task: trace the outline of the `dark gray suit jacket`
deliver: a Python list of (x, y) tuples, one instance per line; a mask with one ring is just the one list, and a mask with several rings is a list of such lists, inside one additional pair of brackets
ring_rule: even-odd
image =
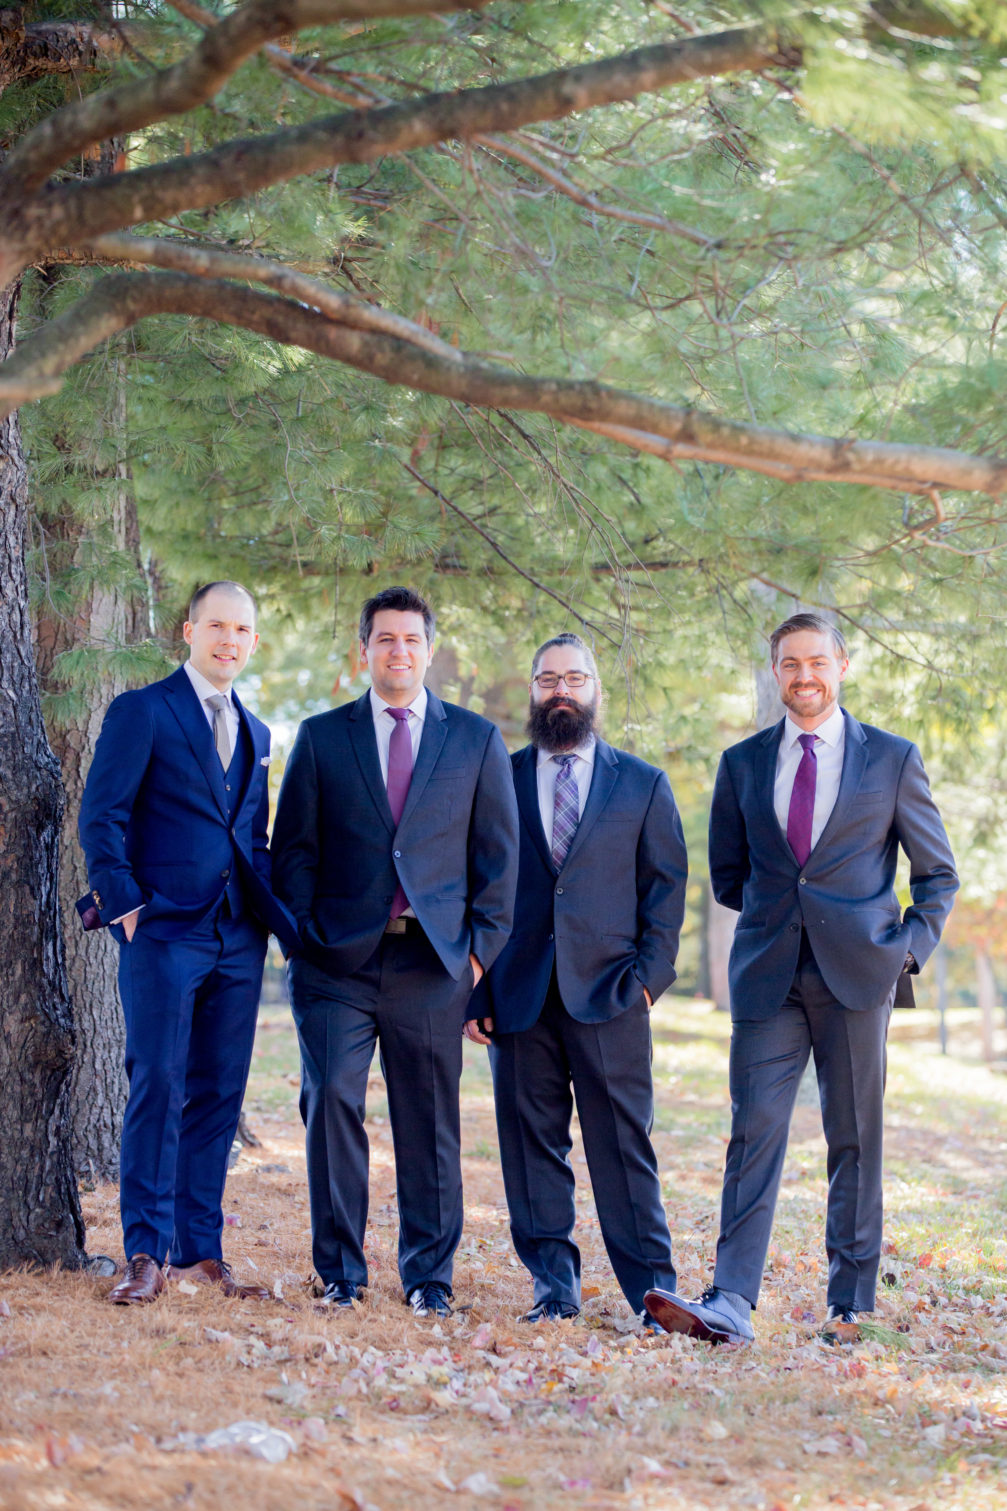
[(427, 711), (405, 807), (398, 825), (394, 824), (381, 771), (369, 696), (302, 722), (286, 767), (275, 820), (272, 846), (274, 887), (298, 920), (306, 958), (334, 976), (348, 975), (359, 969), (378, 947), (399, 880), (423, 929), (449, 974), (460, 981), (473, 952), (486, 970), (497, 957), (511, 930), (517, 870), (517, 814), (507, 753), (497, 729), (483, 717), (444, 702), (428, 691)]
[(684, 911), (687, 858), (681, 823), (667, 776), (655, 767), (598, 739), (591, 785), (584, 810), (561, 871), (554, 867), (541, 822), (538, 796), (536, 747), (528, 746), (511, 757), (520, 815), (520, 867), (513, 937), (473, 998), (469, 1016), (492, 1015), (497, 1032), (515, 1032), (533, 1025), (541, 1012), (555, 964), (560, 995), (569, 1014), (583, 1023), (605, 1022), (641, 1001), (644, 985), (655, 1001), (675, 980), (675, 961)]
[[(827, 987), (844, 1006), (865, 1011), (886, 1002), (910, 952), (921, 967), (936, 946), (958, 885), (953, 856), (917, 747), (908, 740), (857, 721), (843, 709), (846, 729), (842, 774), (835, 807), (804, 868), (799, 868), (775, 814), (773, 795), (782, 722), (726, 750), (719, 765), (710, 820), (710, 873), (716, 900), (740, 913), (728, 968), (733, 1018), (766, 1019), (780, 1009), (794, 979), (803, 924)], [(909, 857), (912, 902), (903, 915), (894, 888), (899, 844)]]

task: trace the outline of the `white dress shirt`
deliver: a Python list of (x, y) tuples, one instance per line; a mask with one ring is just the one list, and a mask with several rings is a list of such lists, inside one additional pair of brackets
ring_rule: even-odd
[[(379, 760), (382, 778), (387, 787), (389, 747), (391, 737), (396, 721), (387, 710), (392, 706), (380, 698), (372, 687), (369, 693), (377, 743)], [(414, 767), (419, 748), (428, 701), (426, 688), (422, 686), (417, 696), (409, 707), (407, 725), (412, 740), (412, 757)]]
[[(391, 706), (380, 697), (372, 687), (369, 693), (382, 778), (387, 788), (390, 738), (397, 720), (387, 711)], [(421, 686), (420, 692), (408, 708), (409, 716), (406, 722), (412, 741), (412, 758), (414, 768), (418, 753), (428, 701), (426, 688)], [(415, 918), (415, 913), (411, 906), (403, 910), (402, 917)]]
[[(842, 771), (845, 743), (845, 723), (841, 708), (837, 705), (828, 719), (816, 728), (814, 749), (817, 765), (815, 796), (811, 837), (812, 849), (816, 845), (828, 821), (837, 799)], [(806, 732), (787, 714), (779, 746), (774, 789), (774, 809), (782, 831), (786, 835), (792, 791), (798, 768), (804, 752), (798, 737)]]
[(578, 822), (583, 814), (592, 778), (595, 755), (595, 739), (592, 735), (587, 742), (571, 751), (552, 753), (539, 748), (537, 752), (537, 780), (540, 815), (547, 844), (551, 852), (552, 847), (555, 801), (555, 789), (559, 766), (553, 755), (574, 755), (573, 771), (578, 785)]
[(223, 696), (225, 700), (225, 713), (232, 752), (236, 750), (239, 732), (239, 717), (232, 698), (232, 690), (230, 686), (225, 690), (217, 688), (193, 666), (191, 660), (184, 662), (184, 669), (200, 701), (201, 706), (212, 731), (214, 723), (214, 710), (207, 705), (206, 699), (213, 696)]

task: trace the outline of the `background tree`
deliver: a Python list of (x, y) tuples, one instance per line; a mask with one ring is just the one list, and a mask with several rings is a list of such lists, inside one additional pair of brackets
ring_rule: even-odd
[[(30, 275), (22, 344), (0, 371), (0, 400), (9, 406), (53, 391), (77, 362), (85, 413), (100, 413), (111, 347), (148, 586), (165, 572), (164, 614), (177, 615), (194, 578), (244, 565), (280, 632), (262, 692), (289, 709), (354, 672), (330, 644), (285, 678), (311, 624), (324, 619), (344, 645), (361, 575), (393, 570), (436, 579), (461, 683), (491, 665), (500, 708), (520, 708), (513, 675), (545, 617), (583, 621), (605, 654), (628, 741), (704, 781), (717, 733), (751, 717), (747, 664), (768, 622), (795, 598), (829, 607), (866, 647), (864, 690), (879, 689), (881, 713), (904, 685), (952, 731), (973, 719), (967, 674), (1002, 667), (999, 493), (1003, 485), (999, 339), (1004, 205), (998, 172), (998, 7), (887, 4), (777, 18), (769, 7), (724, 6), (718, 31), (701, 8), (609, 4), (250, 3), (219, 18), (183, 0), (126, 7), (114, 28), (78, 25), (79, 67), (107, 66), (112, 82), (75, 73), (69, 103), (24, 61), (42, 37), (42, 11), (2, 14), (6, 159), (0, 177), (0, 277), (63, 261), (56, 296)], [(45, 405), (32, 415), (31, 453), (43, 461), (58, 429)], [(115, 138), (114, 171), (93, 175), (81, 163)], [(107, 527), (112, 488), (88, 528)], [(19, 996), (11, 1020), (36, 1010)]]

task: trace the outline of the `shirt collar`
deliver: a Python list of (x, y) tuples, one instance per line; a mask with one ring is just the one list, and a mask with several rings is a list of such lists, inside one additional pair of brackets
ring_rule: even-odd
[(573, 756), (588, 763), (593, 762), (596, 740), (592, 734), (586, 741), (572, 750), (564, 752), (549, 752), (537, 746), (537, 764), (542, 765), (553, 760), (554, 755), (560, 754)]
[(183, 665), (193, 687), (201, 702), (205, 703), (208, 698), (216, 695), (223, 696), (232, 707), (232, 689), (229, 685), (225, 691), (216, 687), (192, 665), (191, 660), (187, 660)]
[[(816, 737), (821, 739), (830, 746), (835, 747), (843, 737), (845, 725), (841, 707), (837, 705), (828, 719), (813, 731)], [(783, 737), (784, 747), (789, 750), (798, 740), (801, 734), (806, 733), (788, 714), (785, 719)]]
[[(425, 719), (428, 698), (425, 686), (421, 686), (417, 696), (409, 706), (410, 714), (421, 722)], [(392, 706), (380, 697), (372, 686), (369, 691), (372, 712), (375, 720), (385, 711)]]

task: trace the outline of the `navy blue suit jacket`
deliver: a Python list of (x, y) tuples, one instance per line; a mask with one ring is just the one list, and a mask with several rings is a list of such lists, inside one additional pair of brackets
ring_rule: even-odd
[(473, 952), (486, 970), (496, 959), (511, 929), (517, 871), (517, 815), (506, 750), (497, 729), (482, 716), (443, 702), (428, 690), (426, 715), (406, 802), (398, 827), (393, 820), (381, 772), (370, 695), (302, 722), (288, 761), (280, 793), (273, 838), (274, 882), (298, 921), (307, 958), (334, 976), (351, 975), (367, 961), (380, 941), (399, 881), (424, 931), (451, 977), (460, 981)]
[[(857, 721), (844, 709), (845, 743), (841, 780), (835, 807), (804, 868), (799, 867), (775, 814), (773, 796), (782, 722), (726, 750), (719, 765), (710, 820), (710, 871), (714, 894), (721, 904), (740, 912), (728, 968), (733, 1018), (760, 1019), (772, 1016), (782, 1005), (794, 979), (803, 925), (827, 986), (843, 1006), (866, 1011), (886, 1002), (910, 952), (921, 967), (937, 944), (958, 886), (953, 856), (917, 747), (911, 741)], [(912, 902), (903, 915), (894, 888), (899, 845), (909, 857)]]
[(469, 1017), (491, 1015), (497, 1032), (519, 1032), (538, 1021), (555, 965), (562, 1002), (573, 1018), (586, 1023), (606, 1022), (640, 1001), (645, 986), (655, 1001), (676, 979), (675, 962), (684, 912), (687, 857), (681, 824), (667, 775), (645, 762), (598, 739), (591, 784), (584, 811), (561, 870), (557, 874), (543, 830), (538, 799), (536, 747), (529, 745), (511, 757), (520, 818), (520, 863), (514, 929), (506, 948), (473, 998)]
[(209, 722), (186, 672), (181, 667), (166, 679), (118, 696), (108, 708), (96, 746), (81, 807), (79, 827), (93, 899), (105, 924), (143, 906), (141, 921), (144, 932), (161, 941), (180, 938), (211, 913), (229, 886), (240, 885), (242, 902), (289, 947), (297, 941), (292, 918), (272, 895), (267, 832), (270, 733), (266, 725), (247, 712), (232, 693), (248, 755), (247, 777), (240, 795), (228, 794)]

